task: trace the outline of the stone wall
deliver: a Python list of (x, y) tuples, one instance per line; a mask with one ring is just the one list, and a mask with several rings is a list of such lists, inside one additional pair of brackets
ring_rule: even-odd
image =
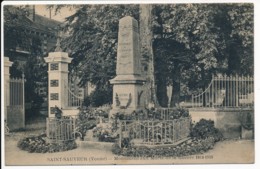
[(66, 109), (62, 109), (62, 115), (65, 116), (77, 116), (79, 114), (80, 110), (76, 108), (64, 108)]
[(209, 119), (214, 121), (215, 123), (215, 127), (219, 129), (222, 133), (225, 139), (226, 138), (240, 138), (241, 136), (241, 124), (240, 119), (241, 113), (249, 113), (247, 112), (254, 114), (254, 110), (250, 109), (246, 109), (242, 110), (238, 109), (219, 109), (201, 108), (197, 108), (195, 109), (193, 108), (188, 110), (192, 118), (192, 122), (197, 122), (201, 119), (203, 118), (209, 120)]
[(7, 109), (7, 123), (10, 130), (11, 131), (20, 129), (24, 129), (25, 127), (25, 120), (23, 106), (8, 106)]

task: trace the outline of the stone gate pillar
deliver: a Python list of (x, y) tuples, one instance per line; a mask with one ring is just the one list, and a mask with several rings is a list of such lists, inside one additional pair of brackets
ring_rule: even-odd
[(7, 108), (10, 104), (10, 67), (12, 66), (13, 62), (10, 62), (8, 57), (4, 57), (4, 114), (5, 112), (4, 117), (6, 121), (8, 119), (6, 119), (7, 117)]
[(48, 113), (49, 117), (55, 117), (54, 111), (54, 107), (56, 106), (61, 109), (62, 108), (66, 108), (68, 104), (68, 64), (71, 63), (72, 59), (73, 58), (69, 58), (68, 53), (59, 51), (54, 51), (56, 52), (50, 52), (48, 56), (49, 57), (44, 58), (46, 63), (48, 63)]

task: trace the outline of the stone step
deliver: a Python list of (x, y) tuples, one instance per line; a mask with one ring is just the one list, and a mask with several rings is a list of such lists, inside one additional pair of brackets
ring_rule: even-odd
[(95, 141), (96, 138), (93, 138), (93, 131), (92, 130), (88, 130), (86, 133), (86, 136), (84, 137), (84, 141)]
[(106, 142), (90, 141), (77, 141), (78, 148), (79, 147), (83, 149), (85, 148), (90, 149), (90, 148), (93, 149), (97, 149), (101, 150), (112, 151), (112, 145), (115, 143)]

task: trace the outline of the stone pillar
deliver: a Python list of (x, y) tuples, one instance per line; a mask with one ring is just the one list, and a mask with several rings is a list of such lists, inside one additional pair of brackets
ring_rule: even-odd
[(10, 62), (8, 57), (4, 57), (4, 90), (5, 88), (4, 93), (4, 114), (5, 112), (4, 117), (6, 121), (8, 119), (6, 119), (7, 117), (7, 108), (10, 104), (10, 67), (12, 66), (13, 62)]
[(142, 75), (141, 69), (140, 56), (139, 34), (137, 21), (133, 17), (127, 16), (119, 20), (118, 44), (117, 55), (116, 77), (109, 82), (113, 85), (113, 104), (111, 114), (118, 112), (132, 113), (134, 110), (143, 109), (145, 106), (145, 100), (143, 97), (145, 79)]
[(56, 106), (61, 109), (62, 108), (66, 108), (68, 104), (68, 64), (71, 63), (72, 59), (73, 58), (69, 58), (68, 53), (57, 51), (59, 52), (53, 52), (49, 53), (48, 57), (44, 58), (46, 62), (47, 64), (48, 62), (48, 113), (49, 117), (55, 117), (54, 111), (53, 111), (55, 106)]

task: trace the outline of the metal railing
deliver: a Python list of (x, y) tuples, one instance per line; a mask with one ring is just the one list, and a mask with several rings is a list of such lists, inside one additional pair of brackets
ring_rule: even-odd
[(84, 97), (80, 96), (79, 91), (81, 88), (80, 89), (77, 85), (70, 83), (66, 84), (65, 85), (65, 89), (67, 90), (68, 96), (68, 103), (67, 107), (81, 107), (81, 106), (83, 102), (83, 98)]
[(192, 95), (192, 107), (215, 107), (225, 108), (234, 107), (252, 107), (254, 103), (254, 81), (253, 77), (245, 76), (241, 76), (235, 75), (237, 76), (215, 75), (217, 76), (213, 76), (211, 81), (208, 87), (202, 92), (196, 95)]
[(22, 78), (11, 78), (9, 81), (9, 95), (5, 96), (6, 102), (10, 101), (9, 102), (8, 106), (6, 108), (7, 113), (6, 116), (6, 126), (5, 128), (9, 130), (20, 129), (25, 127), (25, 103), (24, 94), (25, 94), (24, 90), (25, 82), (24, 75), (23, 73)]
[(11, 78), (10, 81), (10, 106), (24, 106), (24, 76), (23, 74), (22, 78)]
[(191, 119), (190, 117), (186, 117), (184, 118), (177, 119), (171, 120), (154, 120), (156, 121), (150, 120), (138, 121), (120, 120), (119, 123), (119, 143), (120, 147), (124, 138), (128, 138), (131, 140), (139, 140), (139, 144), (148, 145), (169, 144), (173, 144), (179, 141), (188, 137), (190, 132)]
[(59, 119), (53, 118), (47, 118), (46, 121), (46, 132), (47, 138), (54, 141), (55, 142), (73, 140), (75, 140), (75, 132), (76, 124), (76, 120), (77, 119), (69, 117), (71, 118), (63, 118)]
[[(159, 107), (161, 108), (156, 108), (153, 110), (143, 110), (135, 112), (135, 111), (133, 112), (131, 116), (132, 120), (141, 120), (139, 121), (146, 120), (171, 120), (176, 119), (182, 116), (183, 117), (183, 112), (181, 112), (182, 110), (181, 110), (177, 108), (165, 108)], [(188, 115), (188, 112), (185, 113), (187, 113), (185, 117), (189, 116)], [(184, 109), (183, 110), (184, 111), (185, 111)]]

